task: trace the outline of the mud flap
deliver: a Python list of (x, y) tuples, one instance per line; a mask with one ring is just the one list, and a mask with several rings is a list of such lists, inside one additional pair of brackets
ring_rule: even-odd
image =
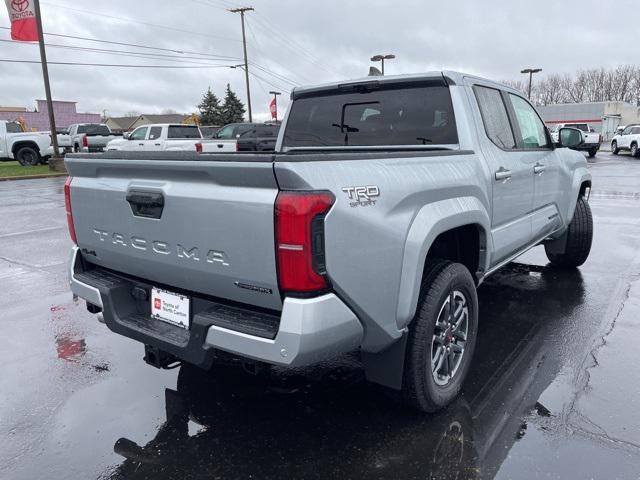
[(373, 383), (379, 384), (399, 391), (402, 387), (402, 383), (408, 334), (408, 330), (405, 330), (402, 337), (385, 350), (376, 353), (362, 352), (362, 361), (364, 365), (366, 379)]

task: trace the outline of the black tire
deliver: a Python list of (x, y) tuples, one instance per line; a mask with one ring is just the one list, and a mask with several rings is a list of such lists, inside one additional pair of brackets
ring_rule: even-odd
[(564, 268), (575, 268), (583, 264), (588, 258), (591, 248), (593, 236), (593, 222), (590, 207), (585, 198), (582, 195), (578, 200), (572, 220), (568, 228), (565, 252), (561, 254), (550, 252), (547, 245), (545, 243), (545, 251), (548, 259), (553, 265)]
[[(441, 260), (430, 261), (424, 276), (417, 312), (409, 328), (402, 390), (401, 394), (406, 404), (415, 409), (426, 412), (434, 412), (444, 407), (456, 398), (468, 372), (476, 343), (478, 316), (478, 304), (475, 283), (468, 269), (462, 264)], [(451, 325), (445, 330), (440, 326), (451, 320), (447, 304), (451, 304), (452, 295), (463, 294), (465, 303), (463, 304), (458, 296), (453, 299), (455, 305), (466, 305), (466, 337), (461, 354), (453, 352), (453, 344), (459, 350), (461, 340), (451, 331)], [(453, 372), (445, 384), (439, 384), (435, 381), (439, 371), (438, 367), (432, 368), (433, 359), (446, 357), (447, 366), (442, 362), (437, 364)], [(444, 348), (440, 356), (434, 356), (434, 349)], [(442, 335), (436, 335), (436, 328), (440, 331)], [(451, 351), (447, 350), (446, 345), (450, 345)], [(445, 323), (437, 321), (444, 319)], [(461, 303), (456, 303), (457, 298)]]
[(16, 158), (20, 165), (25, 166), (34, 166), (39, 164), (41, 160), (40, 156), (38, 152), (34, 147), (24, 146), (19, 149), (16, 153)]
[(617, 148), (617, 141), (613, 140), (611, 144), (611, 150), (614, 155), (618, 155), (619, 151), (619, 148)]
[(632, 157), (637, 158), (639, 153), (637, 142), (636, 144), (635, 142), (631, 144), (630, 152)]
[(596, 148), (592, 148), (588, 150), (588, 157), (591, 158), (595, 157), (598, 151), (598, 149)]

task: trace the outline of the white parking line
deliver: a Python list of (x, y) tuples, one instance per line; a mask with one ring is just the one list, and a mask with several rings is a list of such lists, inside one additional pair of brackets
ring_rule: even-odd
[(4, 234), (0, 234), (0, 239), (5, 238), (36, 233), (51, 231), (57, 230), (66, 228), (63, 226), (58, 226), (54, 227), (49, 227), (31, 230), (21, 232), (17, 232)]

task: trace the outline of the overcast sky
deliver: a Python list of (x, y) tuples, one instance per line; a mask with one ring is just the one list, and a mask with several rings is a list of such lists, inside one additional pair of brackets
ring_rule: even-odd
[[(631, 20), (637, 11), (637, 0), (616, 0), (615, 4), (598, 0), (450, 0), (446, 1), (336, 0), (258, 0), (241, 4), (228, 0), (119, 0), (99, 1), (41, 0), (45, 32), (135, 44), (193, 53), (186, 54), (49, 36), (45, 36), (47, 43), (124, 51), (128, 54), (80, 51), (48, 46), (49, 61), (113, 64), (195, 66), (208, 68), (156, 69), (50, 65), (50, 74), (54, 99), (78, 101), (78, 111), (103, 112), (116, 116), (127, 112), (158, 113), (168, 109), (186, 113), (194, 111), (208, 85), (221, 97), (227, 81), (246, 103), (244, 71), (227, 67), (242, 62), (240, 16), (225, 9), (236, 6), (253, 6), (256, 11), (247, 13), (250, 70), (261, 77), (250, 77), (254, 119), (265, 120), (268, 114), (269, 91), (275, 89), (286, 93), (280, 97), (280, 116), (285, 110), (291, 85), (310, 84), (366, 76), (372, 54), (393, 53), (397, 58), (386, 64), (386, 74), (412, 73), (445, 68), (465, 71), (498, 80), (522, 78), (518, 72), (525, 67), (543, 67), (543, 74), (572, 72), (578, 69), (638, 63), (637, 30)], [(35, 98), (45, 98), (40, 65), (0, 63), (0, 105), (33, 107)], [(0, 42), (0, 59), (40, 59), (36, 45)], [(7, 11), (0, 4), (0, 26), (9, 26)], [(154, 58), (130, 56), (130, 51), (167, 56)], [(0, 30), (0, 39), (10, 39), (8, 30)]]

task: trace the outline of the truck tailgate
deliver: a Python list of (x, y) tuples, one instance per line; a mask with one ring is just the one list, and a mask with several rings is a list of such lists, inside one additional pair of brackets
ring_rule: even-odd
[(116, 152), (102, 155), (72, 155), (65, 162), (71, 178), (71, 202), (78, 245), (85, 259), (91, 263), (179, 290), (190, 291), (270, 309), (280, 309), (282, 305), (278, 289), (274, 244), (274, 204), (278, 191), (270, 155), (205, 155), (174, 153), (145, 153), (146, 157)]

